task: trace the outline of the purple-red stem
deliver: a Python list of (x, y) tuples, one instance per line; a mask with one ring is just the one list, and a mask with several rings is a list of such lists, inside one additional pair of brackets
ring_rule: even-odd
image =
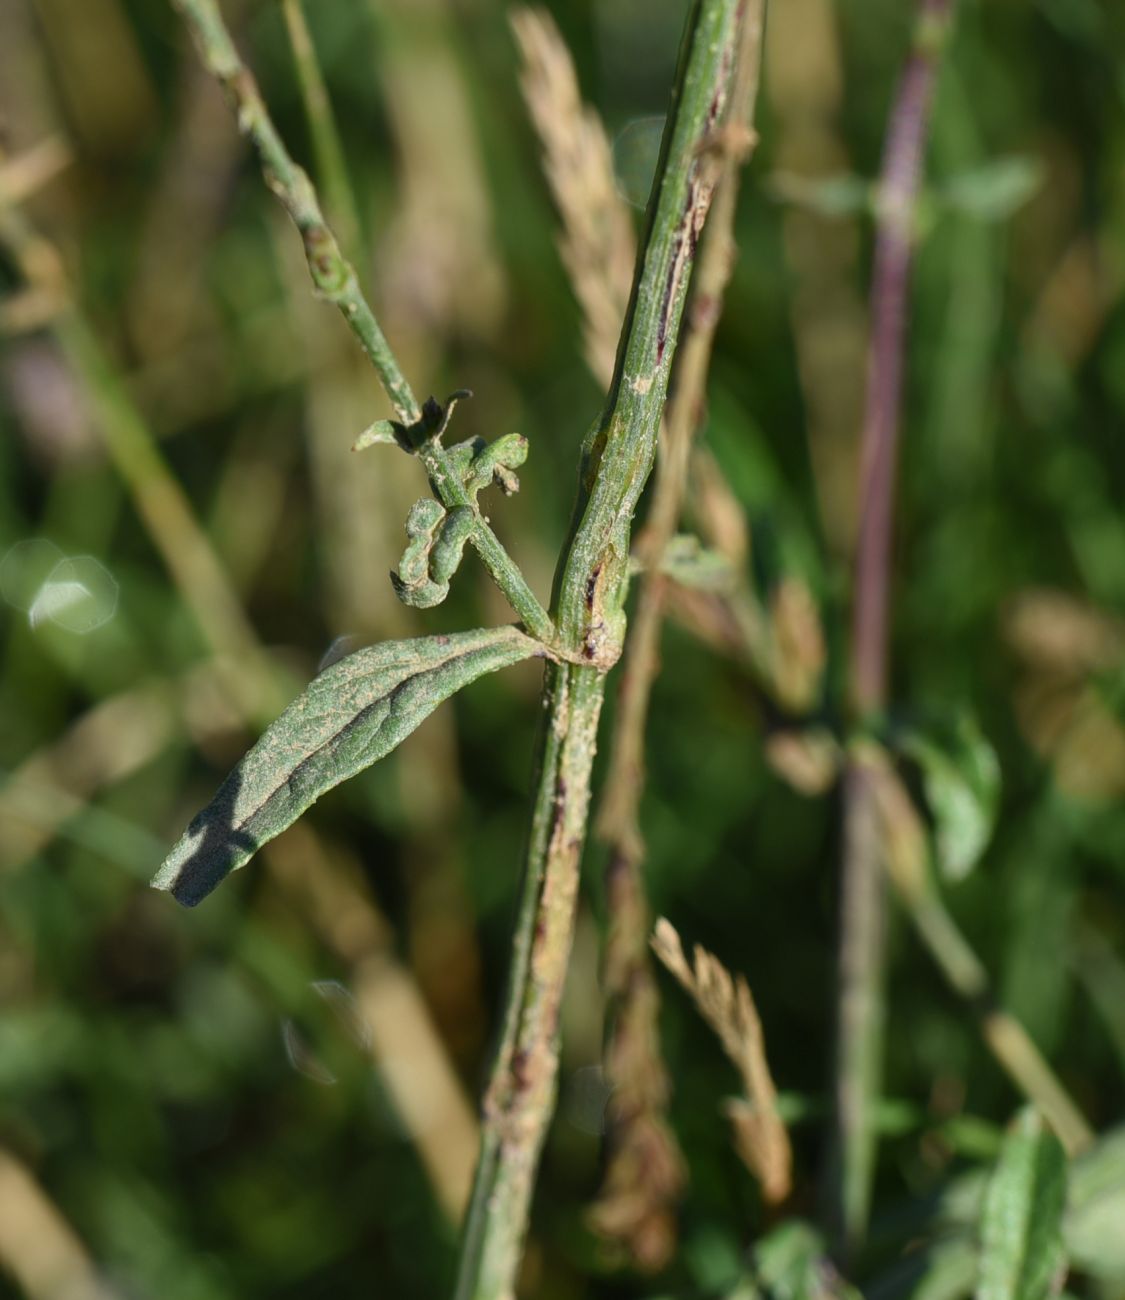
[[(893, 514), (909, 288), (917, 203), (939, 55), (953, 0), (919, 0), (913, 47), (890, 112), (878, 191), (875, 258), (871, 294), (871, 336), (866, 407), (861, 448), (860, 519), (857, 543), (852, 634), (851, 705), (861, 721), (884, 710), (888, 691), (888, 616)], [(862, 1243), (869, 1212), (876, 1153), (873, 1113), (881, 1085), (884, 1008), (884, 886), (869, 785), (856, 765), (850, 764), (844, 780), (844, 821), (838, 992), (834, 1149), (829, 1181), (833, 1217), (843, 1255)]]
[(860, 519), (856, 558), (852, 674), (853, 704), (861, 715), (880, 709), (885, 703), (887, 688), (887, 637), (890, 559), (908, 299), (915, 216), (940, 48), (940, 35), (950, 12), (951, 0), (921, 0), (915, 46), (902, 77), (889, 122), (879, 182), (877, 232), (871, 299), (872, 326), (866, 407), (861, 449)]

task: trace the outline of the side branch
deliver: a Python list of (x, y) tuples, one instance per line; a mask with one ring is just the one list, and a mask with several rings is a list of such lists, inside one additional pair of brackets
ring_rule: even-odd
[[(206, 68), (221, 84), (235, 112), (240, 131), (250, 139), (258, 155), (265, 181), (286, 209), (302, 237), (312, 280), (320, 295), (337, 306), (376, 371), (402, 426), (418, 426), (426, 414), (406, 379), (359, 284), (359, 279), (326, 221), (314, 187), (306, 172), (293, 160), (272, 121), (254, 77), (240, 57), (215, 0), (171, 0), (192, 33)], [(550, 646), (555, 640), (554, 625), (516, 565), (473, 502), (474, 518), (470, 540), (489, 572), (530, 633)], [(427, 447), (422, 459), (440, 500), (448, 510), (469, 504), (441, 446), (435, 443)]]
[(362, 293), (355, 270), (344, 255), (325, 218), (308, 174), (293, 160), (272, 121), (254, 77), (238, 53), (215, 0), (171, 0), (192, 33), (206, 68), (220, 82), (237, 117), (240, 131), (250, 139), (258, 155), (266, 183), (281, 202), (301, 234), (313, 282), (320, 294), (338, 307), (377, 372), (400, 421), (411, 425), (421, 418), (421, 407), (401, 370), (371, 308)]

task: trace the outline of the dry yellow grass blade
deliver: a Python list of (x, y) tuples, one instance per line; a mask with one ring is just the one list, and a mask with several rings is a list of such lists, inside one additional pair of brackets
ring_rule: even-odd
[(5, 204), (15, 205), (26, 201), (56, 178), (71, 162), (72, 156), (68, 145), (61, 137), (51, 135), (21, 153), (0, 161), (0, 194)]
[(630, 290), (636, 247), (630, 214), (616, 187), (611, 147), (598, 114), (583, 103), (570, 53), (552, 18), (542, 9), (516, 8), (510, 19), (523, 64), (521, 87), (544, 152), (544, 169), (561, 218), (560, 253), (584, 316), (585, 356), (598, 382), (608, 386)]
[(15, 1280), (22, 1294), (32, 1300), (112, 1300), (117, 1293), (101, 1280), (84, 1246), (29, 1169), (11, 1152), (0, 1150), (0, 1264)]
[(768, 1067), (761, 1024), (748, 984), (743, 976), (733, 977), (715, 956), (696, 944), (691, 964), (686, 958), (679, 935), (668, 919), (660, 918), (655, 927), (651, 945), (658, 958), (691, 997), (701, 1015), (715, 1033), (723, 1049), (740, 1074), (746, 1096), (728, 1101), (724, 1107), (733, 1129), (736, 1151), (758, 1180), (766, 1203), (778, 1204), (788, 1196), (792, 1186), (792, 1155), (788, 1135), (778, 1113), (776, 1090)]

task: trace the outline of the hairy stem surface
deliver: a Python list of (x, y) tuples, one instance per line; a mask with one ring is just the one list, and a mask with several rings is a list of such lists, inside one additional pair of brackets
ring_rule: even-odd
[(556, 581), (556, 613), (561, 637), (593, 663), (609, 667), (619, 657), (624, 631), (621, 613), (627, 579), (629, 536), (633, 514), (654, 462), (657, 437), (691, 266), (721, 166), (722, 145), (715, 133), (722, 121), (737, 60), (737, 34), (745, 0), (698, 0), (692, 10), (648, 212), (647, 223), (607, 404), (585, 440), (580, 470), (579, 494), (571, 535)]
[(713, 134), (725, 111), (735, 67), (742, 4), (735, 0), (697, 0), (690, 14), (630, 304), (609, 397), (584, 446), (575, 521), (556, 578), (556, 616), (561, 644), (581, 662), (552, 665), (546, 679), (547, 718), (539, 744), (539, 772), (502, 1037), (485, 1100), (481, 1155), (465, 1230), (456, 1297), (460, 1300), (507, 1300), (514, 1295), (538, 1159), (555, 1103), (558, 1019), (572, 936), (580, 859), (585, 836), (597, 724), (605, 689), (605, 672), (621, 653), (631, 516), (650, 472), (692, 261), (719, 169), (713, 154)]
[(639, 826), (639, 810), (645, 782), (644, 741), (651, 691), (657, 675), (668, 578), (659, 569), (659, 561), (675, 532), (683, 509), (692, 446), (702, 415), (714, 336), (736, 253), (733, 235), (740, 165), (747, 159), (755, 137), (750, 133), (760, 62), (765, 0), (750, 0), (745, 15), (737, 69), (722, 149), (723, 169), (694, 278), (677, 361), (676, 382), (667, 408), (660, 461), (656, 471), (649, 521), (636, 547), (649, 566), (642, 580), (625, 650), (617, 700), (617, 716), (597, 833), (609, 848), (605, 891), (609, 918), (603, 978), (612, 1021), (605, 1051), (605, 1080), (612, 1091), (608, 1114), (609, 1161), (594, 1220), (608, 1235), (626, 1238), (637, 1265), (655, 1270), (665, 1263), (676, 1241), (671, 1211), (686, 1177), (679, 1152), (664, 1119), (670, 1084), (659, 1048), (659, 999), (649, 954), (651, 922), (642, 873), (644, 846)]

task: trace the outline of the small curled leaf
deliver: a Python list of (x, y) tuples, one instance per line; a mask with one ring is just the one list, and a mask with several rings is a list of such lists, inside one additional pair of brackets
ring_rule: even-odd
[(466, 489), (474, 495), (495, 483), (507, 496), (519, 491), (519, 480), (513, 471), (525, 463), (529, 448), (528, 440), (521, 434), (510, 434), (497, 439), (477, 452), (469, 465), (465, 480)]
[(447, 452), (454, 471), (460, 478), (469, 494), (475, 498), (480, 492), (494, 484), (509, 496), (519, 491), (519, 479), (513, 471), (525, 463), (530, 448), (527, 438), (519, 434), (510, 434), (497, 438), (491, 445), (478, 436), (450, 447)]
[(375, 421), (362, 432), (352, 446), (352, 451), (359, 451), (374, 445), (394, 444), (412, 455), (427, 441), (441, 438), (458, 402), (472, 396), (471, 390), (459, 389), (450, 395), (443, 404), (431, 396), (427, 398), (422, 407), (419, 419), (408, 425), (393, 420), (383, 419)]
[(472, 533), (477, 518), (470, 507), (456, 507), (448, 513), (439, 530), (430, 555), (430, 572), (435, 583), (447, 585), (461, 562), (465, 546)]
[(471, 536), (476, 522), (475, 512), (470, 507), (457, 507), (447, 513), (441, 503), (432, 498), (424, 498), (415, 503), (408, 515), (406, 529), (409, 542), (396, 572), (391, 575), (396, 594), (405, 604), (418, 608), (430, 608), (442, 602), (448, 594), (450, 580), (461, 561), (465, 545)]
[(294, 822), (322, 794), (387, 755), (446, 698), (483, 675), (542, 652), (539, 643), (511, 626), (385, 643), (350, 654), (318, 675), (262, 736), (225, 781), (209, 805), (194, 818), (151, 882), (155, 888), (170, 891), (179, 902), (193, 907), (231, 872), (245, 864), (259, 848)]
[(456, 405), (461, 401), (472, 397), (472, 391), (468, 389), (458, 389), (448, 396), (444, 404), (439, 402), (431, 395), (423, 404), (421, 417), (419, 421), (405, 430), (408, 445), (416, 449), (429, 440), (440, 440), (448, 426)]
[(436, 531), (447, 513), (441, 503), (432, 498), (422, 498), (411, 507), (404, 527), (409, 541), (399, 565), (398, 575), (405, 586), (416, 586), (425, 581), (429, 571), (429, 556), (435, 540)]
[(431, 557), (438, 531), (447, 515), (442, 504), (433, 498), (424, 498), (415, 503), (408, 514), (406, 530), (409, 541), (396, 572), (391, 577), (397, 596), (406, 604), (416, 608), (430, 608), (442, 602), (448, 594), (449, 586), (448, 580), (436, 583), (430, 575)]

